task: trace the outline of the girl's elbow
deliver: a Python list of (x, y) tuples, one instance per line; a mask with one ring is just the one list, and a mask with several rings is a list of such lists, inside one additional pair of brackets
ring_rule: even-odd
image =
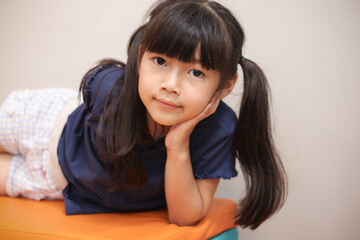
[(194, 216), (192, 213), (191, 216), (169, 216), (169, 223), (174, 224), (181, 227), (184, 226), (193, 226), (197, 224), (204, 216)]
[(180, 227), (187, 226), (192, 226), (196, 225), (196, 223), (200, 220), (195, 221), (191, 221), (178, 219), (169, 219), (169, 223), (174, 224)]

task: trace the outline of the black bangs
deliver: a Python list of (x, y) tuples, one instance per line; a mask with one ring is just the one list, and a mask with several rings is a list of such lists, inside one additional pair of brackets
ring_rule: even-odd
[[(226, 66), (226, 59), (220, 57), (226, 54), (231, 54), (230, 50), (232, 47), (230, 43), (228, 33), (224, 30), (223, 26), (215, 14), (209, 10), (205, 5), (191, 3), (187, 4), (179, 4), (163, 11), (150, 14), (152, 19), (147, 27), (142, 43), (143, 46), (147, 46), (145, 50), (149, 51), (164, 54), (169, 57), (178, 59), (184, 62), (193, 62), (200, 61), (203, 68), (217, 70), (221, 72)], [(195, 52), (200, 45), (200, 59), (195, 59)]]

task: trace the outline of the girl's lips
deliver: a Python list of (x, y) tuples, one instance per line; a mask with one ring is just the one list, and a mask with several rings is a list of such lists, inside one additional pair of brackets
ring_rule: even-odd
[(181, 107), (172, 102), (164, 99), (158, 99), (156, 98), (154, 99), (158, 105), (162, 108), (169, 110), (173, 110)]

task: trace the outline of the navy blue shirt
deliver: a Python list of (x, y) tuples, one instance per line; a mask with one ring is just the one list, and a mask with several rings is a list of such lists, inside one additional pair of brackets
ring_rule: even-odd
[[(96, 137), (99, 120), (103, 112), (104, 100), (108, 92), (114, 85), (116, 81), (121, 81), (115, 92), (121, 92), (124, 70), (121, 66), (105, 66), (96, 70), (88, 76), (83, 85), (84, 93), (84, 102), (69, 117), (59, 142), (58, 151), (59, 162), (65, 176), (69, 183), (63, 192), (65, 201), (66, 214), (78, 214), (112, 212), (125, 212), (151, 210), (166, 207), (166, 203), (164, 187), (164, 178), (166, 158), (167, 155), (163, 138), (158, 139), (155, 145), (148, 147), (136, 146), (136, 151), (146, 170), (148, 178), (145, 184), (136, 189), (126, 186), (114, 191), (109, 190), (114, 184), (106, 171), (104, 160), (97, 154)], [(196, 126), (190, 137), (190, 150), (193, 172), (196, 179), (202, 179), (221, 178), (228, 179), (237, 175), (235, 168), (235, 159), (232, 150), (233, 133), (237, 119), (233, 110), (221, 101), (219, 106), (214, 114), (203, 120)]]

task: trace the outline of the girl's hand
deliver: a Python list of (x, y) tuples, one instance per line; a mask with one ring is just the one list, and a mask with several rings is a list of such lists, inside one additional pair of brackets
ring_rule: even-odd
[(193, 118), (181, 123), (172, 126), (166, 136), (165, 141), (165, 145), (168, 152), (177, 151), (175, 152), (188, 150), (189, 144), (189, 138), (193, 130), (198, 123), (215, 112), (219, 104), (220, 100), (216, 94), (202, 112)]

